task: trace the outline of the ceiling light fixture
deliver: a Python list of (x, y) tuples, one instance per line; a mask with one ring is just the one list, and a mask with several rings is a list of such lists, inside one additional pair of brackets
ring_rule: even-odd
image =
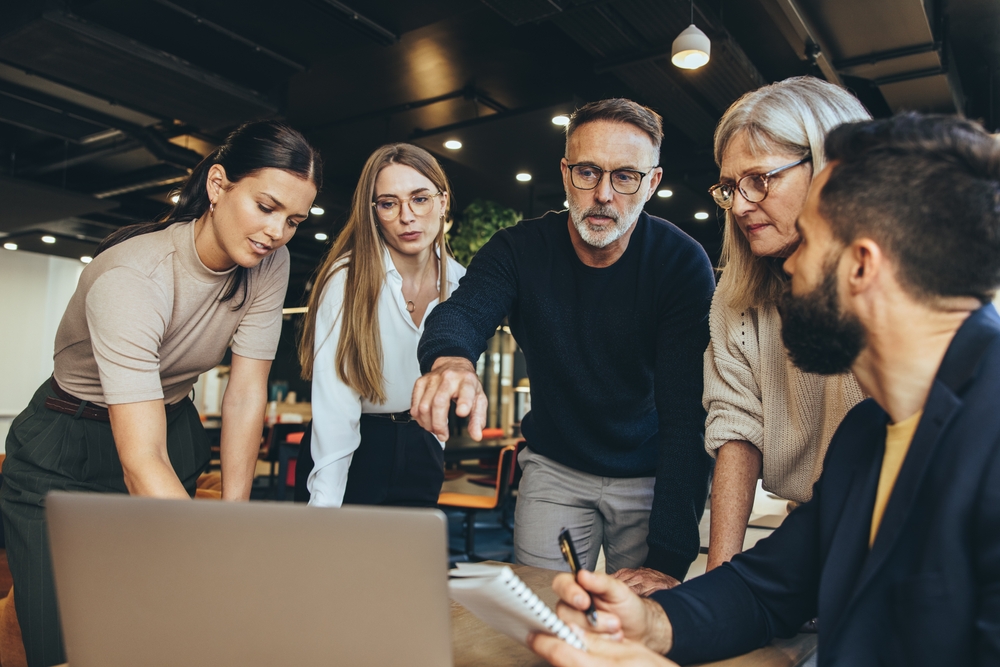
[(444, 142), (444, 147), (450, 150), (456, 150), (461, 149), (463, 145), (460, 141), (452, 139)]
[(85, 264), (88, 264), (92, 262), (93, 258), (90, 256), (82, 256), (81, 258), (80, 256), (80, 261)]
[(329, 238), (327, 234), (325, 233), (319, 232), (314, 235), (314, 238), (319, 241), (325, 241)]
[(523, 182), (528, 182), (532, 180), (531, 174), (526, 172), (521, 172), (516, 175), (516, 180)]
[(708, 213), (703, 211), (699, 211), (694, 214), (694, 218), (697, 220), (705, 220), (709, 218), (709, 214)]
[(56, 238), (54, 236), (46, 235), (41, 237), (41, 239), (44, 243), (49, 244), (53, 244), (56, 242)]
[(661, 189), (657, 192), (657, 196), (661, 198), (668, 198), (673, 196), (672, 190), (666, 189)]
[(170, 197), (170, 201), (174, 204), (178, 203), (180, 197), (179, 194), (175, 194)]
[(310, 213), (314, 215), (322, 215), (326, 212), (324, 208), (318, 206), (314, 206), (310, 209)]
[(3, 248), (7, 250), (17, 250), (18, 248), (17, 243), (8, 242), (3, 244)]
[(558, 126), (566, 126), (570, 123), (570, 118), (566, 115), (558, 115), (553, 117), (551, 122)]
[(680, 69), (698, 69), (709, 62), (711, 49), (711, 43), (706, 34), (694, 25), (694, 9), (692, 0), (691, 5), (691, 23), (688, 28), (681, 32), (673, 42), (671, 62)]

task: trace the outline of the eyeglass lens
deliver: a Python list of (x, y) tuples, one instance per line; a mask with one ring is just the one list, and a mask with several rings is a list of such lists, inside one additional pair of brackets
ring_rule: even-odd
[(403, 202), (407, 203), (410, 209), (415, 216), (422, 216), (431, 212), (434, 204), (434, 195), (428, 194), (418, 194), (402, 200), (390, 197), (379, 199), (374, 203), (375, 210), (379, 218), (384, 221), (392, 221), (396, 219), (400, 216)]
[[(587, 165), (573, 165), (571, 169), (571, 180), (573, 185), (579, 189), (589, 190), (597, 187), (606, 171), (598, 167)], [(620, 194), (635, 194), (638, 190), (644, 176), (641, 172), (629, 170), (617, 170), (610, 172), (610, 180), (613, 189)]]

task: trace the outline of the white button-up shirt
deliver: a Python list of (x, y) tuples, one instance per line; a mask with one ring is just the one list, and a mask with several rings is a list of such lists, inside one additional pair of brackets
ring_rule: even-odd
[[(341, 319), (347, 270), (337, 270), (343, 263), (338, 263), (319, 303), (316, 319), (315, 349), (312, 386), (312, 431), (311, 450), (315, 465), (307, 480), (307, 486), (311, 494), (310, 505), (339, 507), (342, 503), (353, 454), (360, 444), (360, 416), (366, 413), (394, 413), (409, 410), (413, 387), (420, 374), (416, 350), (428, 315), (438, 303), (437, 298), (430, 303), (419, 326), (414, 323), (402, 292), (402, 278), (395, 266), (388, 250), (383, 249), (386, 279), (378, 300), (378, 317), (382, 347), (384, 387), (387, 399), (385, 404), (371, 403), (342, 381), (336, 369), (336, 353), (341, 332)], [(449, 256), (447, 276), (449, 294), (453, 293), (466, 269)]]

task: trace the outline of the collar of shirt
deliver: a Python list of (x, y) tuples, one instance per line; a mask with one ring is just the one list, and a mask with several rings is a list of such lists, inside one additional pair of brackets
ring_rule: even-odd
[[(406, 301), (402, 292), (402, 277), (395, 266), (388, 248), (383, 244), (383, 258), (386, 277), (386, 286), (397, 306), (398, 311), (405, 321), (412, 329), (422, 332), (423, 326), (431, 309), (438, 303), (438, 299), (433, 300), (429, 305), (419, 327), (414, 324), (411, 315), (406, 309)], [(450, 295), (458, 286), (459, 278), (456, 274), (453, 263), (448, 266), (447, 279)], [(435, 252), (440, 260), (440, 250), (435, 247)]]

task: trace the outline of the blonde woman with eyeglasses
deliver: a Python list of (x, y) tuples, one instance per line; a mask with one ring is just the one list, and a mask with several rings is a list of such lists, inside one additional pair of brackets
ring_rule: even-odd
[(782, 344), (778, 303), (787, 282), (781, 263), (799, 244), (796, 222), (813, 178), (826, 163), (823, 146), (827, 133), (842, 123), (870, 118), (863, 105), (841, 87), (810, 77), (796, 77), (747, 93), (726, 111), (715, 132), (715, 158), (720, 167), (720, 182), (709, 191), (725, 214), (722, 273), (710, 312), (711, 341), (705, 359), (706, 448), (716, 459), (711, 498), (711, 526), (707, 569), (714, 568), (741, 551), (759, 477), (764, 489), (799, 504), (809, 500), (831, 437), (847, 411), (864, 397), (852, 374), (827, 377), (804, 373), (792, 365)]
[(465, 269), (450, 256), (445, 241), (445, 223), (449, 215), (450, 193), (447, 178), (432, 154), (418, 147), (401, 143), (381, 147), (370, 156), (363, 169), (346, 226), (321, 264), (310, 296), (298, 351), (305, 379), (312, 379), (313, 420), (310, 443), (303, 443), (303, 454), (310, 454), (314, 465), (306, 480), (312, 506), (351, 504), (435, 506), (443, 479), (443, 444), (409, 417), (412, 387), (420, 374), (416, 351), (427, 315), (455, 289)]

